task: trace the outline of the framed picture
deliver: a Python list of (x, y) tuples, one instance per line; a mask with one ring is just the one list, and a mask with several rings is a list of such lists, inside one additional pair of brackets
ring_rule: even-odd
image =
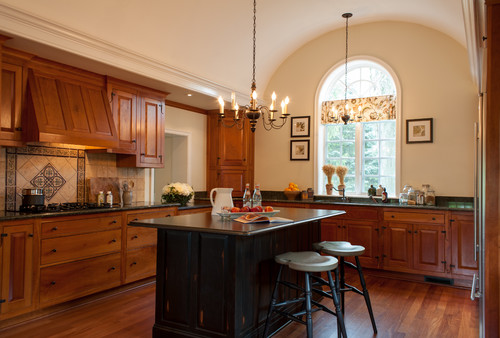
[(301, 116), (297, 117), (291, 117), (291, 137), (309, 137), (310, 135), (310, 116)]
[(433, 143), (433, 118), (426, 118), (424, 119), (416, 119), (406, 120), (406, 144), (413, 143)]
[(309, 159), (309, 140), (291, 140), (290, 143), (290, 160), (301, 160), (308, 161)]

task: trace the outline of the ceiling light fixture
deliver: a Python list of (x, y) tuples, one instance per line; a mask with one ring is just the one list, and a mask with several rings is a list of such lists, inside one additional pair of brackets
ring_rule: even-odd
[(250, 104), (240, 108), (236, 102), (235, 93), (233, 92), (231, 96), (231, 111), (234, 115), (232, 117), (232, 121), (225, 121), (224, 101), (220, 95), (218, 99), (220, 107), (219, 120), (223, 126), (228, 128), (236, 126), (239, 129), (243, 129), (246, 118), (249, 120), (251, 131), (254, 132), (257, 123), (261, 115), (264, 127), (266, 130), (279, 129), (285, 124), (289, 115), (288, 110), (288, 106), (289, 100), (288, 95), (281, 103), (281, 114), (279, 117), (282, 121), (278, 123), (275, 115), (278, 111), (276, 105), (276, 95), (273, 91), (272, 98), (272, 102), (270, 107), (258, 105), (257, 98), (255, 74), (256, 72), (256, 65), (255, 61), (256, 57), (256, 0), (254, 0), (253, 5), (253, 66)]
[(347, 93), (348, 89), (347, 78), (348, 69), (347, 65), (348, 61), (348, 22), (349, 18), (354, 14), (350, 13), (345, 13), (341, 16), (346, 19), (346, 23), (345, 34), (346, 37), (345, 52), (345, 87), (344, 106), (342, 111), (338, 111), (338, 116), (346, 125), (349, 120), (350, 120), (350, 117), (349, 106), (347, 102)]

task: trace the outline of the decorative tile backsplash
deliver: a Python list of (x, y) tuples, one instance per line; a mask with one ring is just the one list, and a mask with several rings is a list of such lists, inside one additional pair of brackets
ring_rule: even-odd
[(6, 148), (6, 178), (5, 201), (5, 210), (12, 211), (18, 210), (21, 203), (22, 189), (27, 188), (43, 188), (46, 202), (54, 203), (73, 202), (85, 202), (85, 151), (80, 149), (63, 148), (39, 146), (27, 146), (19, 148)]

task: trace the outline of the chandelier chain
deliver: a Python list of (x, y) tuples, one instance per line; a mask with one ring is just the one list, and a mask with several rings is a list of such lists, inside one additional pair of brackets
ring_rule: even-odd
[(348, 25), (349, 15), (346, 15), (346, 30), (345, 28), (346, 33), (346, 37), (345, 56), (345, 92), (344, 105), (347, 101), (347, 91), (348, 89), (347, 80), (348, 66), (347, 68), (348, 60)]
[(254, 0), (253, 19), (253, 74), (252, 81), (254, 87), (256, 82), (255, 76), (256, 72), (256, 0)]

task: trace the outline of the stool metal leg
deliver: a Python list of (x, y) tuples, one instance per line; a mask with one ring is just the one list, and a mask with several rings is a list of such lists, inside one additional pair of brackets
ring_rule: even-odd
[(377, 333), (377, 329), (370, 300), (368, 291), (366, 287), (366, 283), (364, 277), (361, 266), (358, 256), (355, 256), (356, 264), (363, 292), (363, 297), (364, 295), (366, 305), (368, 309), (373, 329), (373, 330), (375, 334)]
[[(329, 284), (331, 290), (333, 302), (336, 310), (337, 324), (337, 332), (338, 337), (341, 337), (341, 333), (344, 338), (347, 338), (347, 336), (344, 319), (340, 306), (339, 297), (339, 293), (338, 289), (334, 284), (331, 273), (331, 271), (327, 271)], [(335, 270), (336, 278), (335, 284), (338, 284), (338, 269)]]
[(306, 314), (307, 336), (308, 338), (312, 338), (313, 336), (313, 326), (312, 319), (311, 296), (312, 298), (311, 285), (310, 276), (308, 272), (305, 272), (305, 300)]
[(345, 260), (343, 256), (341, 256), (339, 260), (340, 274), (340, 287), (339, 291), (341, 296), (341, 306), (342, 314), (345, 315), (345, 292), (341, 291), (345, 289), (345, 267), (344, 260)]
[(280, 283), (282, 270), (284, 265), (280, 265), (277, 277), (274, 288), (272, 294), (270, 303), (267, 316), (266, 319), (264, 331), (263, 336), (264, 338), (268, 337), (268, 333), (270, 318), (273, 312), (276, 303), (278, 287)]

